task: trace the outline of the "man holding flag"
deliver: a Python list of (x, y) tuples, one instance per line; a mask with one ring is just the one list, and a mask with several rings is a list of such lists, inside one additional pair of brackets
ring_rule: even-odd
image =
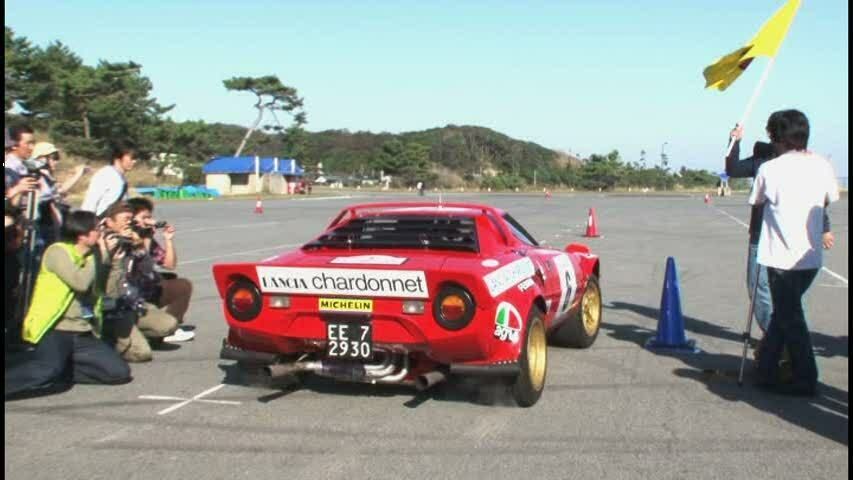
[[(726, 173), (731, 177), (757, 177), (760, 167), (773, 158), (795, 148), (780, 141), (780, 131), (771, 132), (771, 127), (780, 130), (778, 111), (768, 122), (768, 130), (774, 145), (757, 142), (753, 150), (753, 156), (739, 161), (739, 142), (742, 137), (744, 125), (766, 81), (780, 47), (801, 4), (801, 0), (789, 0), (776, 12), (744, 46), (722, 57), (703, 71), (706, 82), (706, 87), (724, 91), (746, 70), (757, 56), (766, 56), (770, 59), (748, 103), (741, 120), (730, 134), (729, 145), (726, 154)], [(777, 299), (772, 299), (766, 264), (775, 262), (768, 260), (766, 252), (764, 262), (758, 262), (762, 224), (767, 223), (764, 218), (765, 204), (754, 190), (750, 201), (753, 205), (749, 229), (750, 236), (747, 269), (747, 284), (751, 302), (744, 347), (744, 360), (753, 311), (760, 328), (766, 333), (771, 329), (771, 313)], [(782, 356), (782, 347), (778, 345), (780, 336), (774, 335), (774, 346), (768, 350), (780, 349), (771, 356), (775, 358), (772, 375), (764, 361), (772, 361), (768, 358), (761, 361), (767, 382), (767, 375), (777, 376), (778, 359)], [(825, 208), (822, 212), (822, 248), (830, 248), (834, 242)], [(807, 383), (802, 370), (808, 361), (798, 346), (794, 369), (799, 371), (799, 383)], [(782, 344), (795, 340), (799, 344), (801, 339), (792, 339), (790, 329), (786, 328), (788, 334)], [(808, 282), (796, 298), (802, 314), (800, 298), (807, 287)], [(808, 133), (808, 123), (803, 114), (802, 119)], [(789, 312), (781, 313), (790, 320)], [(803, 148), (804, 142), (796, 145)], [(797, 188), (791, 184), (786, 188)], [(785, 295), (795, 293), (789, 290)], [(805, 143), (809, 139), (806, 132)], [(743, 362), (741, 368), (741, 379), (743, 371)], [(807, 173), (805, 183), (809, 182)], [(779, 291), (777, 280), (777, 296)], [(759, 353), (765, 349), (759, 348)]]

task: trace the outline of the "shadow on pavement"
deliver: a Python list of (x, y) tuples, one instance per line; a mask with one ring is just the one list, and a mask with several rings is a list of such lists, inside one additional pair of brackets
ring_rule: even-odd
[[(674, 375), (703, 383), (709, 391), (728, 401), (740, 401), (762, 411), (773, 414), (788, 422), (843, 445), (849, 445), (849, 393), (829, 385), (819, 384), (817, 397), (811, 398), (794, 397), (761, 391), (751, 385), (750, 373), (754, 366), (752, 360), (747, 363), (743, 388), (737, 385), (737, 377), (741, 360), (739, 356), (703, 352), (698, 354), (658, 354), (682, 361), (688, 368), (678, 368), (673, 371)], [(643, 346), (647, 339), (655, 335), (654, 330), (634, 325), (621, 325), (602, 322), (601, 331), (614, 339)], [(657, 319), (657, 310), (650, 307), (614, 302), (618, 309), (630, 310), (642, 314), (651, 313)], [(690, 330), (708, 335), (720, 329), (700, 320), (685, 317), (685, 325), (704, 325), (704, 330)], [(740, 337), (733, 340), (740, 342)]]
[(515, 405), (505, 384), (495, 381), (479, 381), (474, 379), (449, 377), (447, 381), (439, 384), (425, 391), (417, 391), (414, 387), (403, 385), (371, 384), (348, 382), (312, 375), (306, 375), (300, 378), (290, 376), (275, 380), (271, 380), (256, 372), (243, 368), (235, 362), (231, 364), (222, 363), (217, 366), (224, 372), (223, 384), (263, 388), (273, 390), (273, 392), (257, 398), (260, 403), (267, 403), (281, 398), (300, 390), (307, 390), (322, 394), (367, 397), (392, 397), (401, 396), (410, 398), (403, 405), (408, 408), (416, 408), (430, 400), (438, 401), (470, 403), (487, 406), (505, 405), (510, 407)]
[[(849, 359), (849, 336), (836, 337), (812, 331), (811, 336), (816, 356), (829, 358), (839, 356)], [(693, 333), (731, 341), (742, 344), (742, 331), (733, 331), (728, 328), (685, 315), (683, 317), (686, 331)], [(629, 311), (657, 321), (660, 313), (660, 309), (642, 305), (616, 301), (605, 306), (605, 310), (620, 310)], [(759, 335), (759, 330), (754, 325), (753, 336)], [(642, 342), (635, 342), (642, 345), (646, 338), (643, 338)], [(746, 319), (744, 314), (744, 328)]]

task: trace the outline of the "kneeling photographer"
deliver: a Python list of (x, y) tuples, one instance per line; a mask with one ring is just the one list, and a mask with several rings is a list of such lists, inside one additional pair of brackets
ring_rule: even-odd
[[(195, 336), (194, 332), (181, 326), (189, 306), (192, 293), (192, 283), (187, 279), (179, 277), (174, 271), (177, 265), (177, 255), (174, 243), (175, 227), (164, 222), (157, 222), (153, 216), (154, 206), (152, 201), (143, 197), (135, 197), (126, 201), (133, 211), (133, 228), (143, 240), (148, 255), (136, 264), (142, 269), (141, 279), (143, 283), (140, 287), (145, 300), (163, 308), (177, 319), (179, 326), (175, 333), (163, 340), (172, 343), (192, 340)], [(161, 246), (154, 237), (157, 229), (161, 229), (165, 247)]]
[(32, 302), (23, 323), (23, 337), (32, 347), (8, 359), (5, 374), (5, 398), (29, 394), (49, 393), (66, 388), (72, 383), (121, 384), (131, 380), (129, 367), (112, 348), (100, 339), (102, 320), (101, 310), (106, 269), (103, 259), (105, 247), (101, 241), (97, 218), (92, 212), (75, 211), (68, 216), (62, 228), (61, 241), (53, 244), (45, 252), (35, 284)]
[(105, 242), (111, 259), (111, 267), (106, 289), (107, 301), (105, 307), (105, 316), (111, 321), (106, 324), (113, 326), (107, 333), (107, 337), (115, 343), (115, 347), (124, 359), (130, 362), (141, 362), (150, 361), (153, 355), (149, 341), (158, 343), (175, 332), (178, 325), (177, 318), (152, 303), (147, 302), (142, 294), (152, 272), (146, 267), (148, 255), (142, 239), (132, 228), (132, 209), (125, 203), (117, 203), (108, 209), (102, 225)]

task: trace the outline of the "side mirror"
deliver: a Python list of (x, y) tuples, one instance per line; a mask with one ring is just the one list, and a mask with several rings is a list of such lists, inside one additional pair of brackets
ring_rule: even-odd
[(571, 243), (564, 248), (567, 253), (572, 253), (589, 254), (590, 252), (589, 247), (583, 244)]

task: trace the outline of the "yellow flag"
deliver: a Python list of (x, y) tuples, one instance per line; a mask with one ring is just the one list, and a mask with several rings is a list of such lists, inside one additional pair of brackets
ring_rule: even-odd
[(705, 68), (703, 74), (706, 80), (706, 88), (715, 88), (722, 91), (732, 84), (757, 56), (766, 56), (771, 57), (775, 56), (783, 40), (787, 33), (797, 11), (800, 6), (801, 0), (790, 0), (781, 7), (761, 28), (758, 32), (745, 46), (718, 59), (715, 63)]

